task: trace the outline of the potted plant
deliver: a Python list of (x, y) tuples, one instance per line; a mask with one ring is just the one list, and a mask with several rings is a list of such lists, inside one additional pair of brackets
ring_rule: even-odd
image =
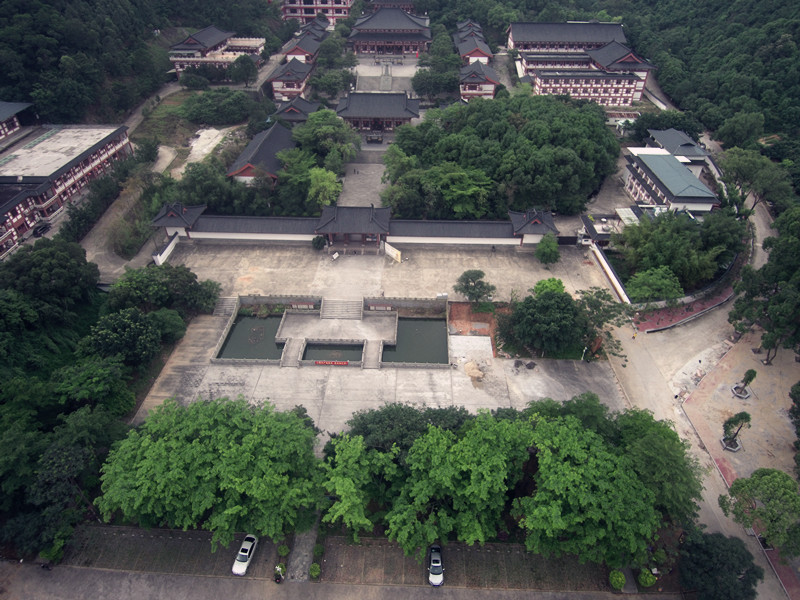
[(612, 570), (609, 575), (609, 582), (612, 588), (617, 591), (621, 590), (625, 585), (626, 581), (626, 577), (621, 571), (617, 570)]
[(732, 389), (733, 394), (738, 397), (744, 399), (749, 397), (750, 393), (748, 387), (757, 376), (757, 372), (753, 369), (748, 369), (745, 373), (741, 381), (735, 385)]

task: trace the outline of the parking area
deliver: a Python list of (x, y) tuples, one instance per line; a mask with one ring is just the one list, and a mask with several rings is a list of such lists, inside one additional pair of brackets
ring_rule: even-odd
[[(237, 535), (234, 542), (225, 547), (218, 546), (215, 553), (211, 549), (211, 534), (203, 531), (188, 531), (156, 529), (142, 529), (131, 527), (97, 526), (81, 526), (73, 537), (62, 561), (64, 565), (90, 568), (179, 575), (196, 575), (218, 577), (233, 576), (231, 569), (244, 534)], [(278, 561), (276, 546), (267, 540), (260, 540), (254, 556), (244, 577), (256, 579), (271, 579)]]
[[(606, 568), (593, 564), (580, 565), (575, 557), (563, 557), (559, 559), (549, 559), (527, 553), (521, 544), (492, 544), (469, 546), (453, 542), (443, 548), (443, 559), (445, 587), (510, 590), (609, 591)], [(404, 555), (399, 546), (384, 539), (365, 538), (357, 545), (342, 537), (331, 537), (326, 540), (322, 568), (321, 580), (328, 583), (421, 586), (427, 585), (427, 572), (425, 563)]]
[[(66, 566), (120, 571), (239, 579), (230, 572), (236, 553), (244, 535), (239, 534), (231, 545), (211, 551), (211, 533), (204, 532), (89, 525), (78, 528), (61, 564)], [(513, 590), (609, 591), (606, 568), (592, 564), (580, 565), (575, 557), (548, 559), (528, 553), (521, 544), (490, 544), (470, 547), (456, 542), (443, 547), (446, 586), (452, 588)], [(353, 544), (345, 537), (331, 536), (325, 540), (325, 552), (320, 562), (322, 569), (321, 582), (338, 584), (428, 586), (425, 562), (404, 555), (399, 546), (382, 538), (363, 538), (360, 544)], [(262, 538), (244, 579), (271, 580), (275, 566), (279, 561), (275, 545)]]

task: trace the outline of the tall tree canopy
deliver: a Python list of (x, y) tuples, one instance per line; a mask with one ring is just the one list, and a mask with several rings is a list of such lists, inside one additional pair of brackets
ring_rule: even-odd
[(125, 518), (146, 526), (165, 524), (172, 527), (188, 528), (201, 527), (213, 533), (213, 545), (231, 543), (235, 533), (246, 530), (278, 540), (296, 525), (302, 512), (315, 509), (321, 499), (322, 469), (313, 452), (316, 431), (295, 412), (277, 412), (271, 405), (251, 406), (242, 398), (231, 400), (226, 398), (192, 403), (185, 407), (170, 400), (153, 412), (141, 428), (132, 432), (112, 450), (102, 470), (102, 496), (95, 502), (107, 520), (119, 511)]
[[(525, 210), (532, 205), (573, 215), (583, 209), (588, 198), (614, 170), (619, 147), (606, 125), (603, 111), (593, 103), (562, 101), (553, 97), (517, 95), (491, 101), (476, 99), (465, 105), (455, 105), (443, 110), (429, 110), (422, 125), (399, 127), (395, 142), (399, 149), (388, 158), (390, 187), (384, 193), (384, 199), (403, 216), (421, 218), (506, 218), (508, 209)], [(462, 197), (461, 201), (433, 205), (437, 210), (432, 214), (425, 182), (429, 173), (446, 165), (451, 172), (462, 171), (468, 175), (451, 180), (437, 178), (438, 192), (444, 199), (456, 193)], [(464, 187), (465, 180), (474, 182), (472, 186)], [(469, 209), (464, 210), (464, 200), (469, 200)]]

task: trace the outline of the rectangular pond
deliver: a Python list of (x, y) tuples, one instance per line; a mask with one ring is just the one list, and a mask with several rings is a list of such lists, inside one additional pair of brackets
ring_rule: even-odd
[(447, 325), (445, 319), (398, 318), (397, 342), (396, 346), (384, 346), (382, 360), (384, 362), (421, 363), (428, 363), (447, 364), (449, 361), (447, 341)]
[(280, 360), (283, 348), (283, 344), (278, 345), (274, 339), (281, 321), (281, 316), (269, 316), (265, 318), (249, 317), (238, 317), (231, 328), (227, 338), (219, 353), (218, 358), (241, 359), (269, 359)]
[(302, 360), (329, 361), (362, 361), (363, 345), (327, 344), (316, 344), (310, 343), (306, 345)]

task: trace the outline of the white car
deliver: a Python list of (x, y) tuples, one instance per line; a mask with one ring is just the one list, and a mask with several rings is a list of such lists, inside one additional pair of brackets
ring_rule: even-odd
[(254, 553), (259, 539), (254, 535), (248, 534), (244, 539), (236, 557), (235, 561), (232, 568), (232, 573), (235, 575), (244, 576), (246, 572)]
[(428, 580), (431, 585), (437, 587), (443, 585), (443, 572), (444, 570), (442, 560), (441, 547), (437, 545), (432, 545), (430, 549), (429, 569), (428, 567), (429, 575)]

